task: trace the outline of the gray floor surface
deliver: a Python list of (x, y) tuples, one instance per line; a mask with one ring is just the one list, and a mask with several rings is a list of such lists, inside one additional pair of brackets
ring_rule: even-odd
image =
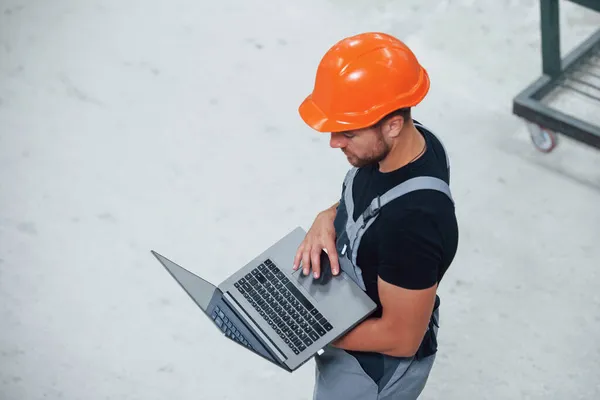
[[(451, 155), (452, 187), (460, 220), (461, 238), (458, 256), (441, 287), (442, 307), (439, 357), (421, 399), (600, 399), (600, 152), (564, 137), (556, 151), (545, 156), (533, 148), (523, 122), (511, 114), (512, 98), (541, 74), (538, 0), (472, 1), (327, 1), (279, 2), (262, 0), (206, 2), (183, 0), (164, 1), (2, 0), (0, 10), (0, 400), (75, 399), (310, 399), (314, 380), (313, 362), (289, 375), (223, 339), (149, 253), (152, 248), (217, 283), (298, 224), (308, 229), (316, 213), (336, 201), (348, 163), (341, 152), (328, 148), (328, 136), (314, 133), (301, 122), (296, 108), (312, 87), (315, 69), (322, 54), (340, 38), (363, 31), (385, 31), (407, 41), (431, 75), (432, 89), (414, 116), (439, 133)], [(600, 25), (600, 16), (563, 0), (561, 4), (562, 46), (567, 52)], [(576, 111), (599, 123), (600, 103), (584, 102), (566, 94), (554, 101), (565, 109), (577, 102)]]

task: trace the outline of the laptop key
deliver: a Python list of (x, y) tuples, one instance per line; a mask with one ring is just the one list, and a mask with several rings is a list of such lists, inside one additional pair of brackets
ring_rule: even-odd
[(310, 310), (314, 309), (314, 307), (306, 298), (289, 280), (287, 284), (286, 282), (286, 286), (289, 290), (299, 302), (303, 304), (308, 310)]
[(256, 278), (261, 284), (263, 284), (267, 283), (267, 280), (262, 273), (257, 271)]
[(325, 329), (319, 325), (313, 325), (313, 327), (317, 333), (321, 336), (324, 336), (326, 333)]
[(323, 330), (323, 332), (324, 332), (323, 328), (315, 321), (315, 322), (310, 324), (315, 331), (320, 332), (318, 331)]
[(285, 275), (279, 270), (278, 269), (275, 273), (275, 275), (278, 279), (282, 280), (281, 279), (285, 278)]
[(306, 348), (306, 346), (305, 345), (301, 343), (301, 345), (300, 343), (297, 347), (300, 352), (304, 351)]
[(313, 342), (308, 336), (302, 339), (304, 343), (306, 346), (310, 346)]
[(319, 336), (315, 331), (311, 330), (309, 331), (311, 332), (308, 332), (309, 335), (312, 340), (315, 341), (319, 340), (320, 337)]
[(277, 280), (274, 274), (268, 270), (264, 270), (266, 271), (262, 271), (265, 276), (268, 280), (268, 281), (273, 282), (277, 282)]

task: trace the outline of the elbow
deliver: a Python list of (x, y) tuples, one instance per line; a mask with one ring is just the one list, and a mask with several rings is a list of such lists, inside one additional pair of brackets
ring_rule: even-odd
[(386, 354), (393, 357), (404, 358), (410, 358), (414, 356), (417, 352), (418, 348), (397, 348), (390, 351), (386, 352)]
[(396, 343), (396, 346), (385, 353), (388, 355), (393, 357), (406, 358), (410, 358), (414, 356), (417, 352), (420, 346), (420, 342), (416, 341), (404, 341), (400, 343)]

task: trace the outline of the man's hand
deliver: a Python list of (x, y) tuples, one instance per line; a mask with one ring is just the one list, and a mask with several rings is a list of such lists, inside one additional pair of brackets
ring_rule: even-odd
[(433, 309), (437, 285), (423, 290), (408, 290), (388, 283), (379, 278), (378, 282), (379, 294), (382, 307), (382, 314), (381, 318), (368, 319), (356, 327), (347, 334), (333, 343), (333, 346), (348, 350), (377, 352), (399, 357), (411, 357), (416, 353), (426, 331)]
[(337, 275), (340, 269), (337, 251), (335, 244), (336, 234), (333, 223), (336, 215), (336, 205), (318, 214), (303, 241), (298, 248), (294, 261), (293, 269), (298, 270), (301, 261), (304, 275), (309, 275), (311, 267), (315, 278), (319, 277), (321, 271), (320, 260), (322, 250), (325, 249), (328, 254), (331, 266), (332, 274)]

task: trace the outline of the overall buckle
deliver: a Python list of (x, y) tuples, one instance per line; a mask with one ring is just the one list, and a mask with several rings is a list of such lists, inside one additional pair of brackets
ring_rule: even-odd
[(375, 216), (379, 213), (381, 207), (381, 203), (380, 196), (377, 196), (374, 200), (364, 212), (363, 214), (363, 218), (365, 225), (367, 221)]

